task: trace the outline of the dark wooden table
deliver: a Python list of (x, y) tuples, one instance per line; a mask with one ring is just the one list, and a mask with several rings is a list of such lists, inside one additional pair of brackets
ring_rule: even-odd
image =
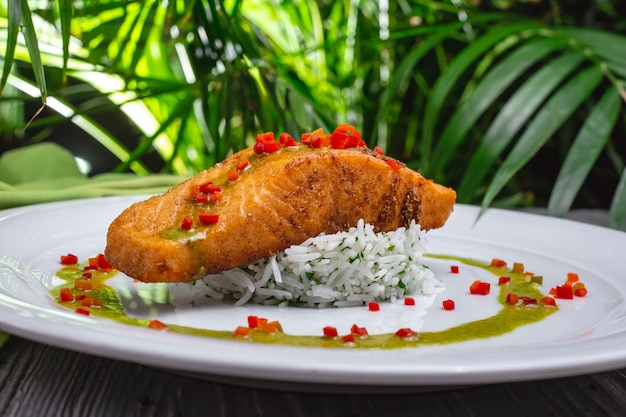
[[(44, 345), (13, 336), (0, 350), (0, 417), (45, 416), (63, 417), (104, 416), (116, 417), (137, 416), (185, 417), (192, 416), (268, 416), (273, 417), (322, 416), (345, 417), (370, 416), (481, 416), (560, 416), (626, 416), (626, 369), (558, 379), (498, 384), (426, 392), (347, 394), (317, 393), (273, 390), (198, 379), (127, 362), (93, 356)], [(577, 219), (601, 224), (603, 217), (578, 215)]]
[(505, 416), (509, 417), (550, 416), (626, 416), (626, 369), (589, 375), (540, 381), (500, 384), (430, 392), (376, 395), (303, 393), (259, 389), (213, 382), (182, 376), (140, 365), (68, 351), (12, 337), (0, 351), (0, 415), (4, 417), (43, 416), (67, 417), (88, 416), (116, 417), (137, 416), (188, 417), (193, 416), (244, 416), (295, 417), (422, 416)]

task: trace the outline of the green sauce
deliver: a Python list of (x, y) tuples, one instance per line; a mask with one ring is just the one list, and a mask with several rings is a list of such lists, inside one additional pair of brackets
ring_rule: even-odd
[[(530, 281), (529, 277), (522, 272), (515, 272), (509, 268), (496, 267), (471, 259), (440, 255), (428, 255), (433, 258), (458, 261), (468, 265), (485, 269), (497, 276), (509, 276), (512, 280), (507, 284), (492, 287), (499, 288), (497, 298), (502, 307), (499, 312), (490, 317), (436, 332), (420, 332), (418, 336), (413, 338), (400, 338), (393, 333), (355, 337), (354, 343), (344, 343), (341, 338), (329, 338), (321, 335), (311, 336), (292, 335), (281, 332), (270, 333), (252, 329), (247, 336), (237, 336), (231, 331), (208, 330), (168, 324), (168, 332), (253, 343), (266, 343), (292, 346), (338, 348), (366, 348), (389, 349), (448, 344), (478, 339), (492, 338), (508, 333), (521, 326), (538, 322), (557, 311), (557, 307), (543, 305), (540, 301), (543, 295), (540, 290), (539, 285)], [(114, 275), (115, 271), (92, 271), (91, 283), (93, 290), (82, 295), (102, 300), (102, 306), (85, 308), (94, 316), (110, 319), (123, 324), (147, 327), (151, 320), (128, 317), (124, 309), (117, 291), (105, 282)], [(51, 294), (58, 300), (62, 288), (68, 288), (78, 295), (82, 292), (73, 289), (75, 281), (81, 279), (84, 271), (81, 265), (64, 267), (56, 275), (67, 282), (51, 290)], [(521, 297), (530, 297), (539, 301), (537, 305), (512, 305), (506, 302), (506, 297), (509, 292), (514, 293)], [(65, 302), (58, 303), (70, 309), (75, 309), (80, 306), (81, 301)]]

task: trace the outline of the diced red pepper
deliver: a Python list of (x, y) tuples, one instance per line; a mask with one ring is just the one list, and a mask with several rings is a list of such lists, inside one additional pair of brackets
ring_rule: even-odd
[(493, 258), (491, 262), (491, 266), (498, 267), (506, 267), (507, 263), (503, 260), (497, 258)]
[(259, 317), (257, 316), (252, 316), (252, 315), (247, 317), (248, 325), (249, 328), (256, 328), (258, 327), (258, 323)]
[[(213, 185), (213, 182), (211, 181), (207, 181), (203, 183), (198, 185), (194, 185), (190, 187), (190, 192), (194, 195), (192, 196), (194, 196), (199, 193), (206, 193), (206, 187)], [(192, 191), (191, 190), (195, 190), (196, 188), (197, 186), (197, 191), (194, 192)]]
[(181, 229), (186, 230), (190, 230), (193, 226), (193, 218), (191, 217), (185, 217), (181, 222)]
[(459, 266), (457, 265), (454, 265), (450, 266), (450, 272), (454, 274), (458, 274), (459, 272)]
[(230, 181), (234, 181), (238, 179), (239, 177), (239, 175), (237, 171), (235, 170), (231, 170), (227, 172), (227, 179)]
[(482, 295), (486, 295), (490, 293), (490, 284), (486, 282), (481, 282), (478, 289), (478, 294)]
[(395, 171), (399, 171), (402, 167), (396, 160), (391, 158), (387, 158), (386, 163)]
[(264, 320), (260, 320), (258, 323), (258, 330), (268, 333), (272, 333), (281, 332), (283, 331), (281, 324), (277, 321), (271, 321), (271, 322)]
[(263, 142), (256, 142), (254, 146), (253, 147), (254, 152), (257, 154), (261, 154), (265, 153), (265, 147)]
[(268, 333), (275, 333), (277, 330), (275, 326), (269, 322), (265, 322), (261, 321), (258, 327), (256, 328), (260, 331)]
[(250, 328), (248, 327), (243, 326), (239, 326), (234, 330), (233, 335), (235, 336), (244, 337), (248, 336), (250, 332)]
[(239, 161), (236, 166), (237, 170), (242, 171), (249, 165), (249, 161), (247, 159), (243, 159)]
[(349, 136), (355, 136), (360, 138), (361, 134), (353, 125), (342, 123), (337, 126), (334, 131), (335, 132), (339, 133), (343, 133)]
[(338, 337), (338, 332), (336, 328), (331, 326), (327, 326), (323, 328), (323, 333), (324, 337), (333, 338)]
[(541, 301), (543, 305), (548, 306), (556, 306), (556, 302), (554, 298), (548, 296), (544, 296)]
[(573, 299), (573, 289), (571, 285), (563, 285), (561, 286), (556, 286), (556, 298), (565, 299)]
[(76, 308), (75, 311), (76, 313), (88, 316), (90, 315), (90, 311), (83, 308)]
[(348, 124), (339, 124), (330, 136), (330, 146), (335, 149), (352, 148), (358, 146), (361, 135), (359, 131), (353, 126)]
[(102, 269), (110, 269), (114, 268), (113, 265), (108, 262), (103, 254), (98, 254), (95, 259), (96, 259), (96, 264), (97, 268)]
[(81, 276), (83, 279), (87, 279), (88, 280), (92, 278), (93, 276), (94, 275), (90, 272), (85, 272), (81, 274)]
[(301, 134), (301, 142), (306, 145), (310, 146), (311, 144), (311, 139), (312, 133), (310, 132), (306, 132)]
[(83, 280), (75, 280), (74, 283), (74, 288), (78, 290), (85, 291), (90, 291), (94, 288), (90, 282)]
[(92, 258), (88, 258), (88, 263), (91, 270), (95, 270), (98, 269), (98, 261), (96, 257), (90, 257)]
[(273, 142), (268, 142), (264, 143), (264, 152), (267, 153), (273, 153), (279, 150), (280, 150), (281, 146), (279, 142), (277, 141), (271, 141)]
[(523, 296), (519, 298), (525, 306), (526, 305), (534, 305), (538, 304), (537, 300), (534, 298), (529, 297), (525, 296)]
[(574, 295), (578, 297), (584, 297), (587, 295), (588, 291), (586, 288), (579, 288), (574, 290)]
[(348, 137), (346, 141), (345, 148), (346, 148), (367, 147), (366, 143), (362, 140), (360, 136), (358, 137), (354, 135)]
[(347, 334), (349, 335), (344, 335), (342, 338), (342, 342), (345, 343), (354, 343), (355, 341), (354, 335), (352, 334)]
[(332, 135), (328, 134), (324, 134), (324, 136), (320, 138), (320, 146), (323, 147), (328, 147), (331, 145), (330, 136)]
[(268, 153), (267, 154), (273, 153), (279, 150), (281, 145), (277, 142), (273, 143), (269, 143), (257, 142), (254, 146), (253, 148), (256, 154)]
[(490, 293), (490, 284), (482, 281), (476, 280), (471, 284), (470, 289), (470, 294), (486, 295)]
[(511, 280), (511, 278), (507, 276), (500, 276), (498, 280), (498, 284), (501, 285), (509, 283)]
[(148, 325), (149, 328), (157, 330), (162, 331), (168, 330), (170, 328), (167, 325), (160, 321), (155, 319), (156, 320), (151, 320)]
[(198, 216), (200, 222), (204, 224), (214, 224), (218, 222), (219, 220), (219, 216), (218, 214), (210, 213), (200, 213)]
[(215, 185), (211, 182), (210, 181), (200, 185), (199, 188), (202, 193), (210, 194), (222, 191), (221, 187), (217, 185)]
[[(198, 193), (195, 198), (195, 202), (198, 204), (203, 204), (208, 202), (209, 200), (209, 195), (208, 195), (204, 193)], [(211, 198), (213, 195), (215, 194), (211, 194)]]
[(404, 299), (404, 304), (407, 305), (411, 305), (411, 306), (415, 305), (415, 299), (411, 297), (407, 297), (405, 298)]
[(281, 133), (279, 137), (279, 141), (283, 146), (288, 147), (297, 146), (298, 144), (295, 140), (289, 133), (285, 132)]
[(75, 295), (75, 301), (80, 301), (84, 300), (87, 296), (84, 294), (79, 294)]
[(380, 307), (378, 303), (376, 302), (369, 302), (368, 305), (368, 309), (371, 311), (379, 311), (380, 309)]
[(454, 310), (455, 308), (455, 303), (453, 300), (449, 299), (442, 301), (442, 303), (443, 309), (448, 310)]
[(78, 262), (78, 258), (77, 256), (70, 253), (71, 254), (63, 255), (60, 258), (60, 263), (63, 265), (73, 265), (77, 263)]
[(342, 132), (333, 132), (330, 137), (330, 144), (333, 149), (345, 149), (346, 147), (346, 143), (348, 138), (346, 134)]
[(550, 294), (556, 298), (567, 299), (573, 299), (575, 296), (582, 297), (586, 296), (587, 292), (584, 283), (579, 281), (579, 277), (578, 274), (570, 272), (571, 273), (567, 273), (567, 279), (561, 286), (557, 286), (551, 289), (550, 290)]
[(272, 132), (260, 133), (256, 138), (256, 143), (253, 148), (255, 153), (259, 154), (266, 153), (273, 153), (280, 150), (281, 144), (274, 139), (274, 133)]
[(213, 195), (222, 191), (222, 187), (218, 185), (214, 185), (212, 181), (208, 181), (199, 185), (192, 185), (190, 188), (190, 193), (189, 193), (196, 203), (201, 204), (208, 203), (210, 198), (213, 202)]
[(402, 338), (408, 338), (413, 337), (417, 335), (417, 332), (416, 332), (409, 328), (401, 328), (395, 332), (395, 336)]
[(85, 307), (91, 307), (94, 303), (94, 299), (91, 297), (86, 297), (81, 301), (81, 305)]
[(367, 336), (368, 334), (368, 332), (366, 328), (364, 327), (360, 327), (355, 324), (353, 324), (350, 330), (351, 334), (358, 336)]
[(373, 149), (374, 152), (380, 155), (385, 155), (385, 153), (380, 147), (376, 146)]
[(327, 147), (331, 146), (331, 134), (327, 133), (320, 137), (319, 142), (320, 140), (319, 146), (322, 147)]
[(222, 200), (223, 198), (223, 193), (219, 192), (217, 192), (209, 195), (211, 196), (209, 197), (211, 202), (217, 202)]
[(515, 305), (517, 304), (519, 299), (518, 295), (517, 295), (513, 293), (508, 293), (506, 297), (506, 302), (510, 304)]
[(514, 263), (513, 266), (513, 271), (519, 273), (523, 273), (524, 271), (524, 265), (521, 263)]
[(309, 139), (310, 146), (314, 148), (326, 147), (331, 145), (331, 138), (330, 134), (325, 134), (323, 129), (319, 128), (312, 132)]
[(73, 302), (74, 300), (74, 296), (70, 289), (68, 288), (62, 288), (60, 291), (59, 298), (61, 302)]
[(573, 290), (571, 286), (567, 286), (563, 285), (564, 286), (556, 286), (556, 298), (565, 299), (573, 299)]

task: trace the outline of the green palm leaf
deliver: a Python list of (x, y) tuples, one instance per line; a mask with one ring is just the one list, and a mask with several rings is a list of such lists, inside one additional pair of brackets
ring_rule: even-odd
[(615, 88), (611, 87), (603, 96), (588, 116), (572, 145), (560, 170), (550, 197), (548, 205), (548, 214), (562, 217), (570, 208), (578, 192), (601, 152), (607, 143), (617, 121), (621, 108), (621, 98)]
[(46, 85), (46, 77), (42, 61), (38, 43), (32, 13), (26, 0), (12, 0), (7, 4), (9, 17), (9, 22), (7, 30), (7, 38), (2, 76), (0, 80), (0, 94), (1, 94), (8, 80), (14, 61), (15, 55), (15, 51), (20, 24), (22, 25), (22, 32), (30, 58), (32, 70), (40, 92), (42, 101), (45, 103), (48, 95), (48, 89)]
[(477, 86), (456, 110), (447, 124), (436, 146), (434, 156), (434, 169), (445, 166), (451, 157), (464, 142), (464, 137), (480, 117), (516, 79), (525, 74), (526, 70), (537, 62), (556, 50), (561, 49), (565, 44), (565, 40), (558, 38), (539, 38), (522, 45), (500, 61), (481, 80)]
[(601, 31), (582, 28), (567, 28), (560, 30), (567, 36), (585, 46), (605, 64), (607, 68), (621, 78), (626, 78), (626, 37), (615, 33)]
[(130, 38), (127, 40), (133, 44), (134, 51), (130, 59), (129, 69), (137, 67), (145, 54), (148, 41), (156, 26), (162, 26), (164, 30), (164, 23), (157, 20), (157, 14), (159, 10), (158, 4), (145, 2), (141, 10), (137, 17), (136, 23), (129, 33)]
[[(614, 160), (622, 158), (613, 142), (623, 132), (624, 122), (619, 98), (596, 87), (602, 78), (602, 89), (611, 83), (622, 95), (626, 69), (626, 37), (588, 28), (549, 26), (509, 13), (490, 13), (495, 8), (426, 1), (391, 3), (382, 11), (377, 0), (332, 2), (279, 0), (272, 2), (232, 0), (183, 0), (159, 1), (97, 0), (40, 2), (9, 0), (7, 10), (0, 6), (3, 30), (0, 41), (4, 59), (0, 93), (6, 85), (25, 87), (2, 97), (4, 114), (9, 104), (22, 108), (33, 97), (32, 86), (38, 86), (42, 98), (60, 99), (71, 111), (57, 114), (48, 111), (33, 121), (24, 141), (47, 140), (66, 123), (80, 126), (92, 142), (100, 144), (121, 161), (118, 169), (139, 172), (162, 170), (188, 174), (206, 167), (251, 142), (258, 131), (284, 129), (293, 133), (319, 126), (329, 130), (339, 122), (350, 122), (360, 127), (369, 144), (383, 144), (390, 155), (400, 156), (424, 174), (457, 187), (458, 201), (473, 203), (487, 190), (482, 203), (489, 204), (504, 189), (514, 194), (532, 173), (518, 172), (548, 140), (548, 151), (570, 147), (550, 197), (549, 212), (562, 214), (571, 204), (604, 148)], [(626, 221), (626, 176), (615, 194), (612, 207), (613, 221)], [(113, 111), (135, 133), (121, 138), (101, 115), (105, 111)], [(23, 126), (25, 116), (16, 114), (0, 129), (7, 138)], [(32, 65), (33, 74), (14, 67), (17, 61)], [(574, 141), (565, 129), (582, 125)], [(389, 34), (382, 36), (382, 21), (388, 22)], [(60, 76), (69, 81), (59, 89)], [(496, 170), (490, 187), (486, 180)], [(111, 74), (101, 86), (102, 74)], [(26, 40), (26, 48), (21, 42), (20, 29)], [(584, 72), (581, 65), (595, 68)], [(468, 15), (462, 22), (460, 10)]]
[(481, 205), (483, 210), (490, 205), (498, 194), (515, 174), (520, 170), (571, 115), (584, 100), (588, 98), (602, 80), (602, 72), (598, 66), (593, 66), (579, 73), (553, 95), (532, 121), (496, 173), (488, 188)]
[(195, 100), (194, 96), (188, 96), (176, 104), (176, 106), (168, 116), (167, 119), (160, 123), (158, 128), (152, 135), (144, 137), (140, 142), (132, 151), (127, 159), (117, 167), (114, 171), (123, 172), (127, 170), (131, 165), (137, 161), (151, 149), (154, 141), (177, 121), (189, 114)]
[(69, 56), (70, 32), (71, 24), (73, 13), (73, 0), (58, 0), (59, 8), (60, 30), (62, 40), (63, 60), (62, 76), (65, 83), (65, 81), (68, 65)]
[(476, 60), (504, 39), (523, 30), (530, 30), (537, 27), (531, 23), (513, 23), (492, 29), (462, 50), (455, 58), (448, 69), (440, 75), (434, 85), (425, 109), (423, 124), (423, 130), (421, 147), (420, 166), (427, 176), (435, 177), (443, 167), (438, 155), (442, 150), (436, 150), (431, 157), (431, 151), (436, 124), (439, 118), (441, 111), (453, 88), (462, 76), (473, 64)]
[(458, 32), (460, 25), (453, 25), (429, 36), (408, 53), (402, 60), (396, 69), (390, 83), (385, 89), (381, 95), (379, 107), (377, 111), (376, 122), (377, 124), (384, 118), (393, 102), (405, 89), (409, 81), (415, 74), (417, 65), (434, 47), (440, 44), (454, 33)]
[(626, 231), (626, 169), (624, 169), (622, 173), (611, 203), (609, 214), (609, 226)]
[(18, 1), (9, 1), (7, 6), (8, 8), (8, 17), (7, 38), (4, 58), (4, 62), (2, 76), (0, 80), (0, 95), (1, 95), (5, 87), (14, 62), (14, 56), (17, 43), (17, 38), (19, 31), (19, 24), (21, 20), (22, 11), (21, 10), (21, 1), (17, 0)]
[(31, 10), (26, 0), (21, 0), (21, 20), (23, 27), (23, 35), (29, 54), (32, 68), (37, 85), (41, 94), (42, 101), (45, 103), (48, 94), (47, 91), (46, 78), (43, 64), (41, 58), (41, 54), (33, 22)]
[(514, 139), (520, 130), (546, 99), (554, 90), (575, 68), (579, 66), (585, 57), (582, 51), (575, 50), (549, 60), (523, 83), (506, 102), (489, 126), (477, 150), (472, 154), (469, 164), (457, 189), (458, 201), (467, 203), (471, 203), (485, 177), (501, 154)]

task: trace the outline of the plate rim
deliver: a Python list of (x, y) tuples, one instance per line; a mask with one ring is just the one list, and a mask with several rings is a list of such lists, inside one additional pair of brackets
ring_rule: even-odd
[[(626, 332), (584, 342), (594, 354), (578, 355), (576, 359), (583, 360), (575, 370), (570, 367), (572, 360), (566, 357), (547, 364), (541, 356), (557, 346), (527, 349), (528, 354), (537, 354), (536, 360), (526, 360), (521, 364), (492, 366), (485, 369), (452, 360), (447, 369), (433, 369), (422, 365), (423, 372), (416, 374), (415, 367), (408, 366), (404, 370), (396, 367), (370, 365), (363, 369), (354, 369), (348, 373), (341, 369), (334, 371), (326, 366), (319, 367), (303, 364), (272, 374), (273, 366), (269, 364), (257, 364), (247, 361), (238, 366), (235, 357), (230, 357), (225, 365), (222, 358), (206, 358), (192, 355), (183, 361), (179, 358), (175, 366), (164, 366), (163, 359), (171, 359), (166, 351), (156, 349), (142, 350), (135, 344), (115, 342), (101, 348), (97, 345), (103, 341), (82, 340), (72, 346), (68, 334), (61, 333), (56, 335), (52, 332), (61, 328), (56, 323), (45, 331), (35, 330), (28, 326), (36, 319), (37, 312), (30, 312), (36, 317), (13, 317), (17, 307), (9, 308), (6, 295), (0, 292), (0, 328), (10, 334), (61, 348), (183, 372), (197, 373), (199, 367), (204, 366), (199, 373), (208, 377), (212, 374), (221, 378), (248, 379), (252, 380), (256, 378), (286, 384), (297, 383), (302, 384), (355, 386), (364, 387), (377, 385), (368, 382), (365, 377), (374, 374), (387, 385), (398, 388), (444, 386), (507, 382), (568, 376), (585, 373), (605, 371), (626, 365), (626, 351), (614, 348), (626, 340)], [(29, 213), (63, 208), (68, 210), (87, 205), (100, 204), (113, 206), (118, 203), (129, 204), (147, 197), (146, 195), (102, 197), (61, 201), (0, 210), (0, 228), (13, 217)], [(567, 228), (575, 228), (583, 232), (591, 231), (616, 237), (626, 241), (626, 233), (611, 228), (533, 213), (494, 208), (486, 209), (478, 224), (489, 216), (513, 216), (526, 220), (538, 220)], [(66, 317), (62, 314), (63, 320), (68, 320), (79, 330), (98, 332), (106, 330), (108, 326), (95, 328), (91, 327), (94, 318), (79, 318), (68, 310)], [(207, 345), (224, 349), (219, 353), (243, 351), (249, 354), (246, 343), (213, 340)], [(148, 346), (161, 340), (161, 335), (149, 330), (133, 329), (133, 333)], [(385, 353), (368, 351), (349, 351), (338, 353), (334, 352), (340, 362), (350, 357), (368, 356), (377, 359)], [(266, 346), (253, 345), (263, 355), (269, 350), (276, 350), (294, 360), (290, 355), (295, 348), (271, 345), (270, 349)], [(456, 203), (454, 212), (465, 211), (466, 215), (479, 212), (480, 207)], [(496, 360), (501, 361), (502, 352), (490, 352)], [(169, 334), (173, 340), (191, 337)], [(445, 226), (434, 234), (446, 236)], [(305, 348), (314, 350), (316, 359), (322, 349)], [(422, 355), (413, 353), (409, 356), (413, 359)], [(8, 321), (9, 316), (18, 320), (13, 323)], [(197, 349), (196, 343), (190, 343), (191, 349)], [(568, 353), (570, 346), (559, 350)], [(188, 350), (182, 350), (186, 354), (194, 353)], [(597, 352), (597, 348), (601, 348), (601, 356)]]

